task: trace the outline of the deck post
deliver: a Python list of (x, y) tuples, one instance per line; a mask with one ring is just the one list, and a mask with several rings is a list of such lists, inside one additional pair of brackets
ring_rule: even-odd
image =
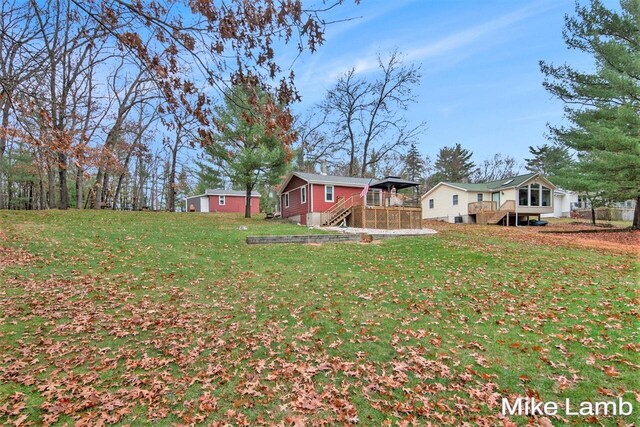
[(366, 209), (364, 205), (362, 208), (362, 228), (367, 228), (366, 223)]

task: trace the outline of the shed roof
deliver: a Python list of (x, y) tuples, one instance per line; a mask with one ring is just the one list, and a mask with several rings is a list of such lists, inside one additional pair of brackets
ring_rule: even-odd
[[(245, 191), (232, 190), (218, 189), (206, 189), (204, 194), (192, 195), (189, 196), (185, 199), (189, 199), (197, 197), (208, 196), (212, 195), (215, 196), (236, 196), (245, 197), (246, 194)], [(261, 197), (260, 193), (256, 191), (252, 191), (251, 197)]]
[[(207, 195), (213, 195), (236, 196), (240, 196), (244, 197), (246, 194), (246, 192), (241, 190), (236, 190), (214, 189), (207, 189), (205, 193)], [(252, 191), (251, 196), (252, 197), (261, 197), (260, 193), (256, 191)]]

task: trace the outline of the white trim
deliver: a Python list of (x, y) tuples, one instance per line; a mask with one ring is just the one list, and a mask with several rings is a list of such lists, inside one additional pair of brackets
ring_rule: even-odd
[[(226, 195), (218, 195), (218, 205), (221, 206), (225, 206), (226, 204)], [(245, 202), (246, 200), (246, 195), (245, 197)]]
[(469, 190), (459, 187), (453, 185), (449, 183), (443, 182), (439, 182), (439, 183), (424, 194), (421, 198), (422, 199), (426, 198), (426, 197), (438, 188), (443, 185), (449, 186), (449, 187), (457, 189), (461, 191), (468, 192)]
[[(197, 197), (212, 196), (221, 196), (219, 195), (230, 197), (241, 197), (246, 198), (246, 194), (241, 194), (243, 195), (237, 194), (232, 194), (228, 193), (220, 194), (213, 194), (203, 193), (203, 194), (188, 196), (183, 200), (185, 200)], [(252, 194), (251, 196), (252, 198), (261, 197), (261, 195), (257, 194)]]
[(538, 178), (548, 184), (547, 187), (549, 187), (554, 190), (556, 189), (556, 186), (543, 176), (541, 174), (537, 173), (525, 181), (519, 184), (518, 187), (521, 187), (525, 185), (535, 178)]
[(300, 196), (301, 204), (306, 204), (307, 202), (307, 191), (306, 185), (300, 187)]
[(290, 206), (290, 192), (287, 192), (283, 194), (283, 196), (285, 200), (284, 201), (285, 208), (289, 208)]
[[(335, 186), (333, 185), (325, 184), (324, 187), (324, 201), (327, 202), (334, 202), (335, 200)], [(327, 188), (330, 187), (332, 188), (331, 193), (331, 198), (330, 201), (327, 197)]]
[(313, 213), (314, 197), (314, 192), (313, 183), (311, 183), (310, 186), (310, 191), (311, 195), (310, 202), (310, 208), (309, 212)]

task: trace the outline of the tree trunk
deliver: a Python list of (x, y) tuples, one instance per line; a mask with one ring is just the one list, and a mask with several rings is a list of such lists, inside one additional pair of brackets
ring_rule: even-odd
[(168, 187), (167, 194), (167, 210), (170, 212), (175, 212), (175, 187), (176, 171), (177, 155), (179, 140), (179, 136), (175, 136), (177, 137), (176, 143), (171, 151), (171, 155), (172, 155), (170, 167)]
[(59, 209), (65, 210), (68, 209), (69, 203), (68, 197), (67, 176), (67, 155), (63, 152), (58, 152), (58, 164), (59, 186), (60, 184), (59, 192), (60, 196), (59, 205)]
[(636, 230), (640, 229), (640, 196), (639, 194), (636, 198), (636, 204), (634, 212), (633, 222), (632, 225), (632, 229)]
[(46, 193), (44, 180), (42, 175), (43, 174), (39, 172), (39, 176), (40, 196), (40, 205), (39, 209), (41, 210), (45, 210), (46, 208), (46, 199), (45, 195)]
[(76, 209), (83, 209), (83, 202), (84, 198), (83, 191), (83, 169), (81, 165), (77, 165), (76, 182)]
[(591, 204), (592, 223), (592, 225), (596, 226), (596, 211), (594, 207), (593, 202)]
[[(5, 204), (4, 199), (4, 164), (3, 162), (7, 139), (6, 134), (4, 131), (0, 133), (0, 209), (4, 209)], [(2, 117), (2, 130), (6, 130), (9, 124), (10, 105), (7, 99), (4, 102)]]
[(251, 195), (253, 188), (253, 186), (247, 183), (246, 188), (246, 193), (245, 197), (246, 201), (245, 202), (245, 218), (251, 218)]
[(54, 208), (56, 206), (55, 187), (55, 172), (53, 168), (53, 165), (51, 161), (49, 161), (48, 176), (48, 204), (47, 208), (50, 209)]

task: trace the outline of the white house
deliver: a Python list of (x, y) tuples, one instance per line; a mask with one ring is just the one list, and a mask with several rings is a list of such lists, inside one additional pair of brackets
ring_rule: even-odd
[(556, 217), (554, 218), (570, 217), (571, 209), (578, 204), (579, 200), (578, 193), (561, 189), (557, 187), (554, 191), (553, 206), (553, 213), (547, 213), (540, 215), (543, 217)]
[(484, 183), (463, 183), (441, 182), (422, 196), (422, 207), (423, 219), (441, 220), (453, 223), (454, 222), (513, 225), (522, 223), (532, 217), (539, 217), (544, 214), (552, 214), (554, 210), (554, 195), (555, 185), (539, 174), (531, 173), (510, 178)]

